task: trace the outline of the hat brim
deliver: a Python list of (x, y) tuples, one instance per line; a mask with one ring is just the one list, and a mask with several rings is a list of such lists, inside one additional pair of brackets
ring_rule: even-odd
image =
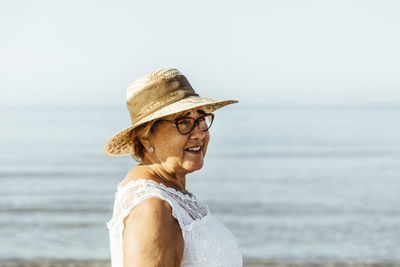
[(217, 100), (205, 98), (197, 97), (192, 96), (182, 99), (163, 108), (143, 118), (134, 124), (129, 127), (122, 130), (110, 138), (108, 142), (104, 145), (104, 154), (111, 156), (119, 156), (135, 154), (133, 147), (133, 141), (130, 135), (131, 131), (135, 128), (147, 122), (180, 112), (190, 109), (198, 107), (204, 107), (205, 112), (209, 113), (214, 111), (227, 105), (240, 102), (236, 100)]

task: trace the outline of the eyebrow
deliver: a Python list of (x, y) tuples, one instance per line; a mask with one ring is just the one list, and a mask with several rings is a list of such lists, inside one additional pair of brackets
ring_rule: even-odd
[[(203, 110), (199, 109), (198, 108), (197, 113), (200, 115), (206, 114), (205, 113)], [(186, 116), (190, 115), (190, 112), (188, 112), (183, 115), (184, 116)]]

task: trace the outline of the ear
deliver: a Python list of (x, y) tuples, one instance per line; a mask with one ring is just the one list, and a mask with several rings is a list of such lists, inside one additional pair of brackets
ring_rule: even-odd
[(140, 138), (139, 136), (139, 139), (142, 144), (147, 151), (149, 151), (149, 150), (152, 145), (152, 144), (149, 138), (141, 136)]

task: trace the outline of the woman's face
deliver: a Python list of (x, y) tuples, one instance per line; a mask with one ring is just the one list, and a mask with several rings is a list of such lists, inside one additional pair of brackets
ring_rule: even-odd
[[(200, 130), (198, 125), (194, 128), (192, 132), (186, 135), (179, 134), (175, 124), (170, 122), (162, 122), (157, 124), (153, 132), (150, 137), (150, 141), (154, 148), (154, 155), (160, 162), (165, 171), (172, 175), (185, 175), (202, 168), (210, 136), (208, 131), (204, 132)], [(182, 116), (196, 119), (205, 114), (204, 111), (198, 108), (195, 108), (184, 112)], [(200, 151), (190, 151), (189, 148), (195, 149), (200, 148)]]

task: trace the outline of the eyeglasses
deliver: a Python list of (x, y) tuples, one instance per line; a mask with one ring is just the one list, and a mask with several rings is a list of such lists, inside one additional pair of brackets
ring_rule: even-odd
[(181, 117), (174, 120), (159, 120), (157, 121), (164, 122), (170, 122), (175, 124), (177, 129), (182, 135), (186, 135), (192, 132), (196, 126), (197, 125), (199, 125), (199, 127), (202, 132), (206, 132), (211, 126), (213, 122), (214, 118), (214, 114), (210, 113), (211, 114), (205, 114), (200, 117), (196, 119), (189, 117)]

